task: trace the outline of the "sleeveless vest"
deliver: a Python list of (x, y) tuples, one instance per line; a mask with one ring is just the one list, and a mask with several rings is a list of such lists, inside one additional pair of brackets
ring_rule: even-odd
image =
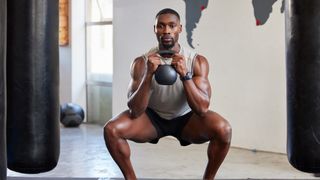
[[(148, 105), (148, 107), (152, 109), (161, 117), (168, 120), (181, 116), (191, 111), (191, 109), (188, 104), (184, 90), (183, 84), (178, 74), (176, 82), (172, 85), (161, 85), (157, 83), (154, 77), (152, 78), (151, 89), (151, 93)], [(193, 74), (193, 64), (194, 60), (197, 55), (195, 52), (190, 49), (181, 46), (179, 54), (183, 55), (185, 57), (186, 61), (187, 70)], [(149, 54), (159, 51), (158, 47), (154, 47), (148, 52), (143, 55), (145, 62), (147, 62), (147, 58)], [(172, 59), (161, 59), (163, 64), (171, 64)]]

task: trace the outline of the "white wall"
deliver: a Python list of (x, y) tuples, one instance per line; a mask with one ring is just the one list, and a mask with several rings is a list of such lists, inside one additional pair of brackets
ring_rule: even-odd
[(71, 50), (72, 66), (71, 71), (72, 71), (71, 75), (72, 79), (72, 102), (79, 104), (83, 109), (86, 109), (86, 79), (85, 46), (85, 0), (72, 0), (71, 5), (72, 9), (71, 10)]
[(60, 54), (60, 104), (71, 102), (79, 105), (86, 111), (86, 84), (85, 49), (85, 0), (71, 0), (70, 2), (69, 31), (70, 41), (68, 46), (62, 46), (59, 48)]
[[(285, 152), (286, 144), (286, 113), (285, 94), (284, 15), (280, 13), (281, 2), (277, 2), (273, 7), (274, 10), (265, 26), (256, 27), (251, 0), (215, 0), (209, 2), (208, 9), (204, 10), (199, 24), (194, 32), (194, 44), (199, 44), (195, 50), (204, 55), (208, 58), (210, 65), (210, 73), (209, 78), (213, 88), (213, 96), (211, 100), (211, 109), (219, 113), (229, 120), (233, 128), (232, 146), (276, 152)], [(184, 0), (115, 0), (114, 5), (114, 59), (113, 94), (113, 114), (115, 115), (126, 109), (126, 96), (129, 79), (129, 68), (133, 59), (146, 51), (157, 43), (153, 32), (154, 16), (161, 8), (170, 7), (179, 11), (184, 24)], [(181, 34), (181, 44), (186, 45), (185, 33)]]
[(67, 46), (60, 46), (59, 49), (60, 73), (60, 103), (63, 104), (69, 102), (71, 102), (71, 50), (69, 45)]

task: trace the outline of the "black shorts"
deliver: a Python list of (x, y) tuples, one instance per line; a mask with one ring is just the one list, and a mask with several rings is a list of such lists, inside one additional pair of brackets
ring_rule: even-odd
[(157, 138), (150, 141), (150, 143), (157, 144), (160, 138), (171, 135), (172, 136), (173, 136), (179, 140), (181, 145), (184, 146), (191, 144), (191, 143), (186, 141), (181, 138), (181, 134), (183, 129), (188, 122), (193, 113), (191, 111), (184, 115), (179, 117), (174, 118), (170, 120), (167, 120), (159, 116), (155, 111), (150, 108), (146, 108), (146, 113), (147, 115), (151, 121), (157, 132), (158, 136)]

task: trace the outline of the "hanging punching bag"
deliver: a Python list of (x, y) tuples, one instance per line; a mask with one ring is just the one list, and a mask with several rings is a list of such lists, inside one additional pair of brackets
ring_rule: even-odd
[(37, 173), (49, 171), (55, 167), (58, 161), (60, 145), (59, 118), (59, 76), (58, 37), (58, 0), (8, 0), (7, 63), (7, 148), (8, 168), (14, 171), (25, 173)]
[(7, 165), (6, 144), (6, 112), (5, 108), (6, 104), (6, 92), (5, 85), (6, 87), (5, 78), (5, 72), (6, 50), (6, 10), (7, 6), (6, 4), (6, 0), (0, 0), (0, 180), (5, 180), (6, 178)]
[(320, 173), (320, 0), (286, 0), (286, 14), (285, 12), (286, 25), (285, 29), (286, 35), (286, 56), (287, 78), (287, 153), (289, 161), (296, 169), (306, 172), (316, 173)]

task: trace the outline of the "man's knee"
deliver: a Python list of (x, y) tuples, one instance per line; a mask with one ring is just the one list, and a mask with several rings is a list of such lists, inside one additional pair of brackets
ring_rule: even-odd
[(222, 143), (229, 144), (231, 143), (232, 132), (232, 128), (230, 124), (226, 121), (222, 122), (220, 126), (219, 133), (220, 138), (218, 139), (220, 139)]
[(104, 129), (104, 134), (105, 140), (112, 138), (115, 138), (119, 136), (118, 133), (117, 127), (116, 126), (114, 122), (110, 121), (109, 122), (105, 124)]
[(222, 119), (218, 118), (221, 119), (217, 122), (215, 124), (212, 128), (212, 132), (213, 130), (215, 135), (214, 135), (213, 139), (217, 140), (222, 143), (226, 144), (230, 144), (231, 142), (232, 132), (232, 128), (230, 124), (225, 119), (221, 118)]

